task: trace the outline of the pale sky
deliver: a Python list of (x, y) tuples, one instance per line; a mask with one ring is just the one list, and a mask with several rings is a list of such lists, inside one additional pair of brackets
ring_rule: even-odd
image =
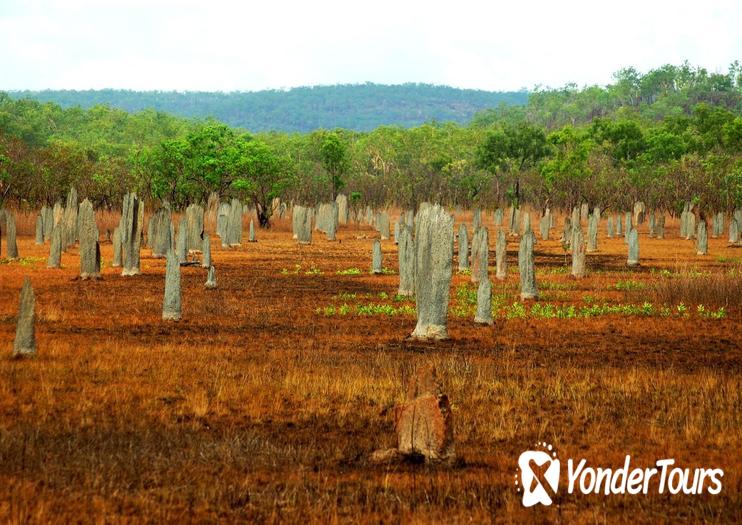
[(609, 83), (613, 72), (629, 65), (643, 71), (666, 63), (679, 64), (685, 60), (714, 72), (726, 72), (731, 61), (742, 60), (742, 0), (688, 0), (556, 1), (516, 0), (501, 1), (373, 0), (360, 1), (288, 0), (235, 1), (209, 0), (0, 0), (0, 90), (34, 89), (100, 89), (244, 91), (312, 85), (371, 82), (386, 83), (422, 82), (488, 90), (516, 90), (540, 85), (555, 87), (572, 81), (580, 85)]

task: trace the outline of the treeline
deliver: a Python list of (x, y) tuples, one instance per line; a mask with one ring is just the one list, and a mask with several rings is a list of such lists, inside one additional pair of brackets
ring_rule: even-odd
[[(125, 191), (133, 189), (153, 203), (165, 199), (177, 208), (206, 199), (212, 191), (224, 198), (236, 197), (257, 207), (264, 225), (270, 222), (270, 200), (276, 196), (310, 205), (332, 199), (340, 190), (348, 195), (352, 206), (414, 206), (423, 201), (437, 201), (447, 205), (490, 207), (526, 203), (538, 208), (569, 208), (583, 202), (606, 209), (627, 210), (639, 199), (651, 207), (679, 213), (685, 202), (694, 202), (701, 210), (722, 211), (742, 206), (742, 113), (739, 102), (742, 91), (739, 72), (734, 65), (724, 81), (700, 70), (692, 70), (695, 82), (683, 84), (677, 79), (667, 85), (686, 86), (681, 93), (626, 95), (626, 103), (593, 116), (572, 114), (565, 123), (551, 113), (540, 113), (544, 99), (561, 97), (562, 90), (546, 91), (531, 98), (520, 116), (502, 110), (497, 118), (478, 118), (465, 127), (454, 123), (428, 123), (417, 127), (381, 126), (369, 132), (319, 129), (308, 133), (247, 133), (216, 121), (186, 120), (150, 110), (133, 114), (101, 106), (85, 110), (0, 96), (0, 199), (17, 206), (35, 207), (61, 199), (71, 185), (99, 206), (118, 206)], [(626, 74), (624, 70), (604, 91), (613, 97)], [(634, 82), (640, 94), (647, 76), (656, 76), (653, 70)], [(665, 67), (685, 79), (687, 66), (672, 69)], [(593, 87), (576, 92), (577, 99)]]
[(58, 104), (65, 108), (78, 106), (82, 108), (104, 105), (132, 112), (151, 109), (187, 118), (212, 118), (232, 126), (255, 132), (267, 131), (306, 132), (321, 128), (340, 128), (361, 131), (370, 131), (381, 125), (416, 126), (429, 121), (468, 123), (476, 112), (500, 105), (525, 104), (529, 95), (525, 92), (490, 92), (424, 84), (383, 85), (368, 83), (359, 85), (346, 85), (303, 87), (286, 90), (269, 90), (254, 92), (184, 92), (112, 90), (58, 91), (22, 91), (10, 93), (13, 98), (25, 98)]
[(567, 125), (586, 124), (598, 118), (614, 118), (639, 119), (656, 122), (668, 118), (690, 115), (698, 104), (723, 107), (738, 114), (742, 111), (742, 65), (735, 61), (726, 73), (710, 73), (704, 68), (694, 68), (686, 62), (680, 66), (666, 65), (642, 74), (632, 67), (623, 69), (614, 74), (614, 82), (606, 87), (592, 86), (580, 88), (573, 83), (558, 89), (537, 88), (529, 94), (528, 104), (522, 106), (490, 108), (478, 113), (473, 119), (473, 124), (484, 127), (503, 122), (526, 122), (551, 129)]

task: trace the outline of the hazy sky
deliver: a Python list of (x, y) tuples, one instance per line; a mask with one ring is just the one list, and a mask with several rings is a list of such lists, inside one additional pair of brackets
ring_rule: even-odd
[(575, 81), (578, 85), (608, 83), (616, 69), (632, 65), (643, 71), (667, 63), (679, 64), (683, 61), (725, 73), (730, 62), (742, 59), (742, 2), (738, 0), (703, 0), (542, 1), (528, 0), (489, 1), (381, 0), (359, 1), (287, 0), (235, 1), (217, 0), (0, 0), (0, 90), (117, 88), (175, 90), (251, 90), (325, 84), (370, 82), (387, 83), (422, 82), (491, 90), (514, 90), (539, 84), (552, 87)]

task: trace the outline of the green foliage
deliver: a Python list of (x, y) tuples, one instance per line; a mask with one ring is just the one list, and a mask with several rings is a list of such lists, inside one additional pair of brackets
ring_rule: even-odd
[(615, 284), (615, 290), (626, 291), (630, 291), (643, 289), (647, 288), (645, 284), (637, 281), (629, 280), (619, 281)]
[[(568, 209), (582, 203), (614, 211), (628, 210), (639, 199), (651, 209), (678, 212), (690, 200), (703, 212), (727, 211), (742, 205), (742, 92), (738, 63), (726, 74), (713, 74), (686, 65), (662, 67), (642, 74), (630, 67), (618, 72), (612, 85), (535, 90), (521, 106), (496, 105), (500, 101), (483, 92), (465, 92), (467, 98), (492, 109), (476, 117), (469, 126), (432, 121), (422, 124), (391, 116), (414, 95), (420, 104), (444, 106), (464, 92), (428, 86), (344, 86), (262, 93), (273, 104), (271, 120), (278, 129), (284, 124), (275, 105), (282, 99), (290, 106), (312, 100), (321, 108), (333, 106), (340, 126), (373, 131), (321, 130), (325, 122), (299, 110), (290, 114), (294, 126), (318, 131), (306, 134), (275, 132), (250, 134), (215, 120), (190, 121), (148, 109), (134, 114), (81, 101), (123, 100), (134, 105), (144, 100), (157, 109), (163, 100), (176, 106), (188, 104), (209, 115), (238, 101), (253, 101), (256, 94), (141, 94), (117, 91), (42, 94), (50, 100), (57, 96), (84, 106), (66, 107), (0, 94), (0, 200), (32, 207), (62, 199), (71, 185), (98, 207), (117, 207), (126, 191), (134, 190), (152, 200), (168, 200), (176, 210), (192, 202), (204, 202), (213, 191), (222, 199), (237, 198), (257, 209), (260, 227), (270, 227), (274, 197), (312, 205), (332, 199), (342, 187), (353, 210), (395, 204), (411, 210), (424, 200), (451, 206), (494, 208), (508, 200), (512, 204), (527, 203), (536, 208)], [(383, 95), (385, 112), (374, 106), (374, 117), (402, 125), (366, 126), (363, 116), (348, 124), (344, 121), (354, 105), (363, 113), (365, 102)]]
[(702, 317), (712, 319), (721, 319), (725, 318), (727, 314), (725, 308), (721, 307), (715, 311), (707, 309), (704, 305), (699, 304), (697, 307), (697, 313)]
[(560, 202), (565, 202), (567, 209), (576, 206), (588, 192), (584, 186), (592, 173), (588, 164), (589, 157), (594, 145), (588, 133), (576, 129), (571, 126), (567, 126), (548, 135), (548, 141), (551, 146), (552, 156), (541, 165), (540, 171), (544, 184), (544, 200)]
[(291, 177), (281, 159), (267, 143), (253, 136), (239, 133), (223, 124), (209, 122), (190, 131), (182, 138), (165, 141), (154, 147), (140, 151), (134, 160), (142, 181), (152, 197), (168, 201), (176, 207), (181, 207), (190, 202), (205, 202), (212, 191), (223, 197), (240, 196), (250, 201), (257, 208), (260, 226), (267, 227), (273, 211), (270, 205), (273, 198), (280, 196), (289, 184)]
[(296, 275), (300, 274), (302, 268), (301, 264), (295, 264), (293, 270), (290, 270), (286, 268), (282, 268), (281, 272), (281, 275), (292, 275), (290, 274)]
[(256, 132), (276, 130), (293, 133), (306, 133), (319, 128), (331, 129), (338, 128), (369, 131), (383, 125), (417, 126), (430, 121), (450, 121), (465, 125), (477, 111), (500, 104), (524, 104), (528, 98), (527, 92), (488, 92), (422, 84), (384, 85), (368, 83), (360, 85), (346, 85), (303, 87), (286, 90), (270, 90), (254, 92), (140, 92), (124, 90), (70, 91), (22, 91), (11, 93), (13, 97), (31, 99), (59, 104), (63, 107), (89, 108), (100, 104), (129, 112), (137, 112), (149, 108), (191, 119), (213, 118), (232, 126)]
[(466, 285), (459, 285), (456, 290), (456, 299), (460, 304), (475, 305), (477, 304), (477, 289)]
[[(488, 133), (484, 141), (477, 150), (476, 160), (479, 167), (495, 175), (510, 174), (513, 186), (509, 192), (512, 201), (517, 204), (520, 199), (520, 184), (519, 175), (523, 170), (535, 165), (548, 154), (548, 146), (543, 129), (526, 123), (507, 124)], [(500, 195), (498, 190), (498, 201)]]
[[(546, 302), (536, 302), (528, 310), (524, 304), (516, 301), (496, 312), (497, 316), (509, 319), (533, 318), (556, 319), (578, 319), (611, 315), (632, 316), (650, 316), (659, 315), (667, 318), (673, 314), (670, 307), (666, 305), (656, 308), (652, 303), (646, 302), (639, 304), (621, 304), (593, 303), (585, 306), (565, 305), (557, 305)], [(714, 311), (706, 309), (703, 305), (698, 305), (697, 312), (700, 317), (715, 319), (723, 319), (727, 313), (723, 307)], [(687, 317), (687, 307), (681, 303), (675, 307), (676, 315), (680, 317)]]
[(742, 108), (742, 96), (738, 63), (732, 64), (726, 74), (710, 73), (705, 68), (695, 68), (686, 63), (678, 66), (665, 65), (642, 74), (632, 67), (623, 69), (614, 74), (614, 83), (607, 86), (587, 86), (579, 89), (574, 83), (555, 89), (537, 88), (529, 94), (526, 106), (500, 106), (495, 109), (488, 109), (474, 116), (472, 123), (479, 127), (487, 127), (505, 122), (516, 123), (528, 121), (533, 124), (552, 130), (568, 125), (575, 126), (587, 124), (598, 118), (626, 118), (649, 122), (655, 122), (687, 115), (699, 104), (726, 109), (738, 115)]
[(354, 315), (363, 316), (376, 316), (381, 315), (385, 316), (414, 315), (416, 311), (414, 306), (406, 304), (398, 307), (389, 304), (379, 303), (364, 303), (353, 306), (346, 304), (337, 307), (332, 305), (323, 307), (318, 307), (314, 312), (326, 317)]
[(527, 311), (523, 303), (517, 302), (513, 302), (510, 306), (506, 311), (505, 316), (508, 319), (515, 319), (527, 317), (526, 316)]
[(343, 141), (337, 132), (323, 132), (320, 147), (320, 155), (324, 169), (329, 176), (332, 189), (331, 199), (334, 200), (339, 190), (343, 188), (345, 184), (343, 177), (348, 170), (347, 146)]
[(480, 159), (483, 167), (494, 171), (498, 169), (519, 170), (534, 164), (547, 155), (548, 152), (545, 133), (542, 129), (525, 123), (514, 125), (507, 125), (501, 130), (492, 133), (488, 136), (481, 153)]
[(362, 273), (361, 269), (354, 267), (342, 270), (335, 271), (337, 275), (358, 275), (362, 274)]
[(628, 163), (636, 159), (639, 155), (645, 151), (646, 147), (643, 131), (637, 122), (629, 120), (622, 120), (612, 121), (601, 119), (594, 121), (591, 127), (591, 135), (596, 142), (604, 145), (616, 164)]
[(29, 256), (20, 258), (12, 261), (7, 258), (0, 258), (0, 264), (17, 264), (21, 266), (28, 267), (32, 267), (36, 266), (43, 267), (40, 263), (45, 263), (47, 258), (39, 257)]

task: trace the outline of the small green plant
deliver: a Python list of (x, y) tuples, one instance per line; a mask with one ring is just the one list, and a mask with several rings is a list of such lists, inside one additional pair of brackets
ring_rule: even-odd
[(513, 302), (507, 309), (505, 314), (507, 319), (511, 319), (522, 318), (526, 317), (526, 309), (524, 305), (519, 302)]
[(457, 300), (460, 304), (477, 305), (477, 289), (471, 288), (464, 284), (457, 287), (456, 292), (456, 296)]
[(557, 308), (554, 307), (554, 305), (547, 303), (535, 303), (531, 308), (531, 316), (535, 317), (544, 318), (557, 318)]
[[(22, 266), (29, 266), (33, 265), (37, 263), (44, 262), (46, 259), (42, 257), (27, 256), (27, 257), (20, 258), (18, 262)], [(103, 260), (101, 261), (101, 266), (104, 267)]]
[(415, 306), (407, 304), (406, 305), (402, 305), (396, 309), (396, 313), (400, 315), (414, 315), (416, 314), (416, 310)]
[(319, 269), (315, 267), (312, 267), (304, 272), (304, 275), (322, 275), (322, 271)]
[(359, 305), (356, 308), (356, 314), (364, 316), (383, 315), (391, 316), (405, 314), (410, 314), (416, 311), (409, 305), (403, 305), (398, 308), (388, 304), (370, 303)]
[(621, 291), (628, 291), (645, 289), (646, 285), (637, 281), (633, 280), (627, 280), (623, 281), (618, 281), (615, 285), (615, 289)]
[(335, 271), (337, 275), (359, 275), (362, 273), (361, 269), (354, 267), (342, 270)]
[(607, 315), (610, 311), (610, 307), (607, 308), (608, 305), (603, 304), (603, 305), (594, 304), (586, 307), (582, 307), (579, 311), (577, 315), (581, 317), (593, 317), (603, 315)]
[(337, 313), (343, 316), (347, 315), (350, 311), (350, 306), (344, 303), (344, 304), (339, 307), (337, 311), (339, 312)]
[(705, 318), (720, 319), (726, 317), (726, 311), (724, 307), (720, 307), (719, 309), (715, 311), (707, 308), (701, 304), (697, 304), (697, 312), (700, 316)]
[(459, 305), (455, 305), (451, 307), (451, 312), (454, 316), (462, 318), (469, 317), (473, 315), (473, 311), (471, 307)]
[(557, 318), (564, 318), (571, 319), (577, 317), (577, 313), (576, 309), (573, 304), (568, 306), (557, 309)]
[(699, 316), (706, 318), (717, 319), (721, 319), (726, 317), (726, 311), (724, 307), (721, 307), (716, 311), (708, 309), (702, 304), (698, 304), (696, 309)]
[(493, 311), (499, 310), (504, 307), (509, 297), (505, 294), (493, 294), (491, 302)]
[(322, 315), (326, 317), (331, 317), (335, 315), (337, 311), (335, 307), (333, 306), (327, 306), (325, 307), (318, 307), (315, 311), (316, 314)]
[(301, 270), (301, 266), (300, 264), (296, 264), (293, 270), (289, 270), (286, 268), (282, 268), (281, 273), (283, 275), (287, 275), (292, 274), (297, 275), (299, 274)]
[(12, 261), (7, 258), (0, 258), (0, 264), (10, 264), (11, 262), (15, 262), (22, 266), (31, 266), (37, 263), (45, 261), (47, 259), (40, 257), (28, 256), (30, 257), (23, 257)]
[(711, 311), (709, 312), (709, 316), (714, 319), (721, 319), (726, 317), (726, 311), (724, 307), (720, 307), (716, 312)]

